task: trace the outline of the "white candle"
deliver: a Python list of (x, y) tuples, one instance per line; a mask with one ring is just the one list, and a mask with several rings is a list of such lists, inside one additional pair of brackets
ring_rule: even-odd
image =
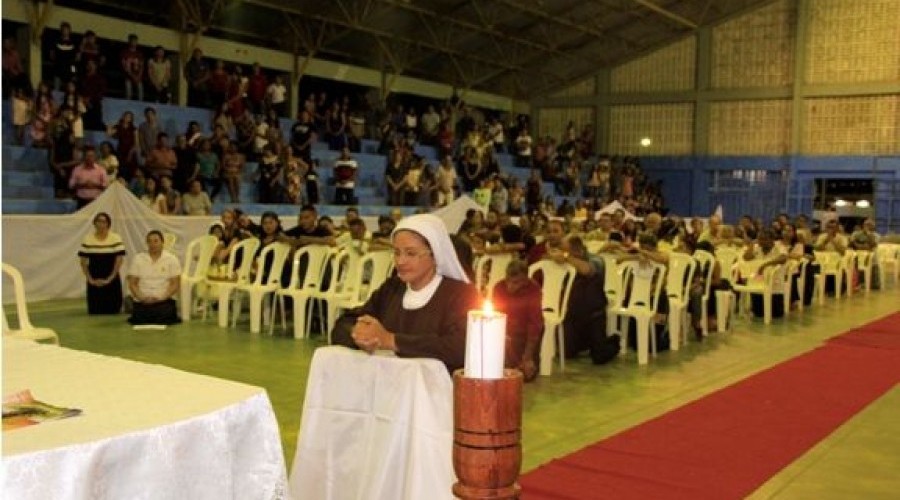
[(494, 311), (490, 301), (486, 301), (483, 310), (468, 311), (468, 317), (466, 343), (466, 355), (464, 373), (467, 378), (498, 379), (503, 378), (506, 326), (506, 314)]

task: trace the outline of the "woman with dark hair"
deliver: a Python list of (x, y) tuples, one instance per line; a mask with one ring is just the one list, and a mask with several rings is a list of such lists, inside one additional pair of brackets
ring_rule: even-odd
[(120, 163), (119, 171), (119, 175), (127, 181), (130, 181), (138, 167), (138, 131), (134, 124), (134, 114), (130, 111), (126, 111), (122, 115), (116, 125), (109, 128), (107, 132), (109, 136), (117, 140), (116, 154)]
[(85, 236), (78, 254), (82, 271), (85, 276), (87, 284), (87, 296), (88, 314), (116, 314), (120, 312), (122, 304), (122, 286), (119, 273), (126, 251), (121, 237), (116, 233), (111, 231), (111, 218), (107, 213), (99, 212), (93, 219), (94, 231)]

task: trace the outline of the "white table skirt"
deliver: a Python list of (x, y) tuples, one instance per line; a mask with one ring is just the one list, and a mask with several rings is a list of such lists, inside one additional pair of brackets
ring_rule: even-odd
[(308, 381), (297, 448), (290, 479), (290, 490), (294, 499), (337, 500), (429, 500), (452, 499), (451, 487), (455, 480), (452, 464), (452, 381), (443, 363), (433, 359), (405, 359), (369, 354), (340, 347), (323, 347), (315, 352)]
[(3, 432), (3, 498), (22, 500), (73, 499), (269, 499), (286, 497), (286, 475), (278, 428), (268, 397), (261, 388), (143, 363), (5, 338), (3, 349), (3, 395), (29, 388), (36, 399), (55, 405), (83, 409), (83, 415)]

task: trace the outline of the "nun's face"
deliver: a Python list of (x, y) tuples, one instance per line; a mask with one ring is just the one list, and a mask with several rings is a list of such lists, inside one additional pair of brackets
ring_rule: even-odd
[(425, 239), (416, 233), (409, 231), (398, 231), (393, 238), (395, 267), (399, 278), (414, 290), (418, 290), (427, 285), (436, 274), (436, 262), (434, 256)]

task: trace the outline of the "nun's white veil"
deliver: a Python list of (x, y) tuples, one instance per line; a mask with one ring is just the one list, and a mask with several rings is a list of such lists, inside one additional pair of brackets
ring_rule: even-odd
[(401, 219), (392, 233), (392, 240), (399, 231), (406, 230), (414, 232), (422, 236), (429, 244), (436, 263), (436, 274), (468, 283), (471, 283), (459, 261), (456, 251), (444, 222), (438, 217), (432, 214), (417, 214)]

